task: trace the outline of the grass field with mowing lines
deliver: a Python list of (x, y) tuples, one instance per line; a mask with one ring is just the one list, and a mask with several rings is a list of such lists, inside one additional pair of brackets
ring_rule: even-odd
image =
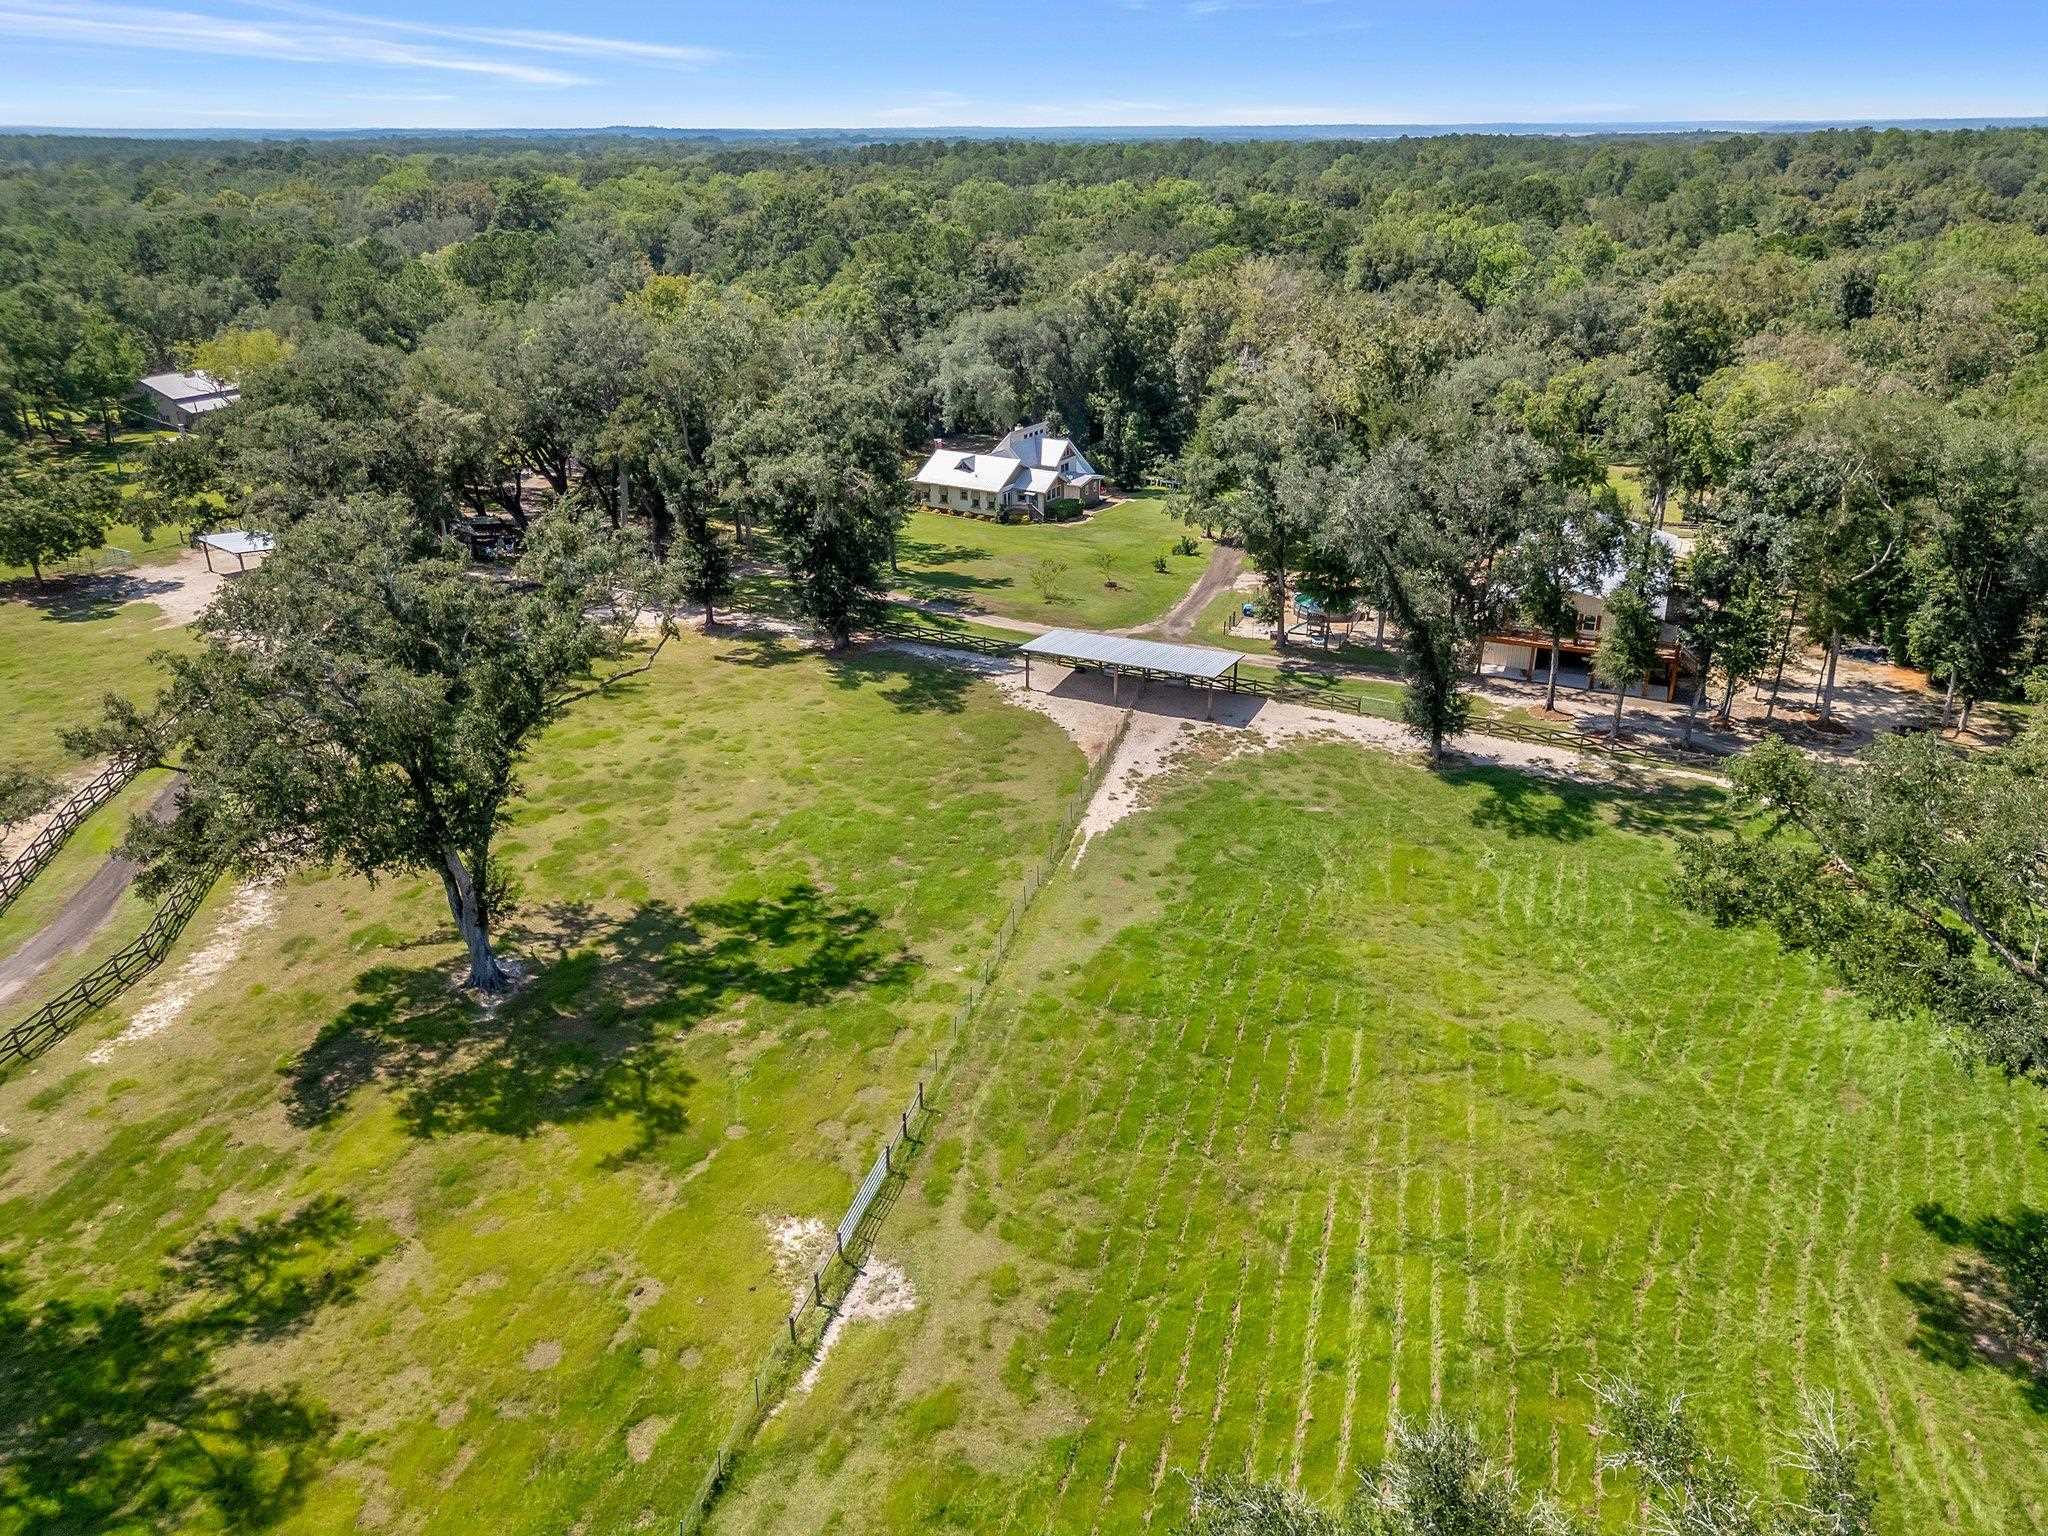
[(1689, 1393), (1707, 1431), (1759, 1475), (1806, 1387), (1835, 1389), (1876, 1446), (1869, 1464), (1889, 1533), (2040, 1529), (2048, 1400), (1973, 1350), (1949, 1214), (1966, 1225), (2038, 1205), (2048, 1172), (2040, 1091), (1965, 1072), (1912, 1024), (1878, 1021), (1764, 936), (1713, 931), (1673, 905), (1668, 833), (1714, 813), (1712, 798), (1608, 796), (1493, 772), (1443, 776), (1332, 745), (1185, 769), (1040, 897), (879, 1253), (908, 1271), (923, 1304), (844, 1343), (815, 1389), (767, 1426), (715, 1522), (720, 1532), (1119, 1531), (1168, 1528), (1186, 1506), (1185, 1474), (1249, 1470), (1335, 1501), (1385, 1448), (1393, 1413), (1466, 1415), (1527, 1484), (1612, 1521), (1630, 1496), (1598, 1469), (1587, 1378), (1614, 1371)]
[[(1169, 511), (1169, 498), (1161, 492), (1138, 492), (1119, 504), (1100, 508), (1083, 521), (1069, 524), (1001, 524), (923, 510), (913, 511), (898, 538), (900, 572), (893, 579), (894, 587), (917, 598), (952, 602), (1017, 619), (1095, 629), (1119, 629), (1142, 624), (1165, 613), (1201, 575), (1209, 556), (1209, 544)], [(1049, 599), (1034, 583), (1033, 567), (1049, 559), (1065, 566)], [(1177, 556), (1171, 550), (1181, 537), (1195, 537), (1197, 553)], [(1107, 554), (1116, 588), (1108, 587), (1096, 561)], [(1164, 556), (1167, 570), (1154, 570), (1153, 559)]]
[[(612, 1531), (674, 1516), (697, 1490), (711, 1449), (790, 1299), (773, 1266), (768, 1221), (843, 1205), (1084, 768), (1064, 734), (961, 672), (887, 654), (825, 658), (775, 640), (703, 640), (674, 643), (651, 674), (551, 730), (529, 765), (530, 792), (502, 847), (522, 890), (509, 947), (540, 967), (527, 991), (488, 1012), (451, 994), (460, 959), (435, 885), (306, 879), (287, 887), (278, 915), (166, 1030), (93, 1067), (85, 1057), (173, 984), (180, 961), (206, 943), (224, 888), (159, 973), (30, 1068), (0, 1080), (0, 1327), (15, 1342), (0, 1388), (15, 1401), (135, 1429), (101, 1440), (29, 1434), (26, 1466), (52, 1511), (83, 1527), (235, 1469), (252, 1491), (226, 1525), (239, 1530)], [(154, 1434), (168, 1413), (203, 1427), (196, 1441)], [(24, 1529), (25, 1510), (0, 1497), (0, 1532)]]

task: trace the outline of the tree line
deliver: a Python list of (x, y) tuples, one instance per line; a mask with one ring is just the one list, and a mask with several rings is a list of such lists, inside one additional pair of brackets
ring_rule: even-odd
[[(607, 142), (220, 146), (0, 139), (0, 557), (36, 568), (92, 544), (117, 512), (144, 526), (231, 521), (280, 533), (279, 573), (221, 612), (222, 675), (186, 679), (193, 702), (235, 699), (255, 634), (287, 641), (288, 605), (343, 601), (303, 560), (379, 560), (406, 601), (349, 613), (361, 674), (414, 667), (403, 630), (462, 609), (452, 535), (508, 526), (527, 541), (533, 589), (630, 599), (667, 629), (684, 603), (716, 613), (752, 566), (778, 565), (790, 608), (838, 644), (876, 615), (906, 508), (905, 458), (935, 434), (1051, 417), (1118, 481), (1166, 480), (1189, 520), (1235, 536), (1283, 613), (1293, 591), (1389, 614), (1403, 633), (1406, 717), (1435, 757), (1469, 720), (1471, 676), (1484, 635), (1512, 620), (1560, 645), (1588, 583), (1611, 586), (1594, 671), (1622, 698), (1653, 666), (1667, 612), (1699, 666), (1686, 726), (1810, 643), (1823, 657), (1814, 711), (1831, 716), (1843, 649), (1869, 639), (1931, 672), (1958, 723), (2048, 659), (2042, 429), (2048, 426), (2048, 133), (2002, 130), (1546, 140), (1467, 136), (1385, 143), (913, 143), (856, 149)], [(580, 629), (535, 659), (541, 694), (522, 698), (462, 650), (432, 690), (484, 732), (490, 766), (460, 777), (490, 825), (526, 734), (628, 636)], [(175, 363), (237, 382), (241, 403), (151, 447), (125, 500), (75, 449), (117, 420), (127, 373)], [(488, 932), (488, 840), (475, 830), (336, 856), (449, 871), (458, 919)], [(415, 811), (454, 752), (426, 723), (399, 774)], [(282, 661), (264, 685), (312, 691), (326, 674)], [(1695, 535), (1682, 562), (1655, 532), (1674, 519)], [(525, 642), (548, 628), (497, 614)], [(217, 761), (260, 762), (244, 741)]]
[[(337, 497), (400, 495), (437, 531), (489, 514), (523, 527), (538, 504), (574, 494), (683, 557), (703, 601), (726, 601), (738, 547), (769, 533), (807, 617), (840, 640), (869, 616), (904, 505), (903, 455), (942, 431), (995, 431), (1043, 415), (1080, 437), (1115, 481), (1176, 480), (1190, 517), (1239, 536), (1282, 604), (1290, 586), (1396, 613), (1418, 663), (1411, 712), (1434, 744), (1464, 719), (1460, 676), (1478, 636), (1510, 614), (1555, 640), (1589, 571), (1623, 573), (1597, 672), (1623, 692), (1647, 671), (1660, 598), (1682, 587), (1686, 646), (1704, 662), (1694, 709), (1720, 708), (1801, 640), (1825, 652), (1816, 712), (1831, 716), (1841, 649), (1874, 638), (1938, 678), (1946, 714), (1962, 720), (2044, 659), (2040, 437), (2048, 406), (2048, 134), (2022, 130), (1541, 140), (1462, 136), (1384, 143), (909, 143), (859, 149), (649, 142), (187, 145), (0, 139), (0, 416), (14, 437), (8, 505), (43, 509), (7, 543), (18, 564), (63, 557), (113, 511), (43, 465), (39, 445), (110, 428), (140, 367), (201, 366), (243, 385), (244, 403), (151, 455), (136, 517), (281, 525)], [(1629, 529), (1671, 514), (1701, 530), (1686, 570)]]

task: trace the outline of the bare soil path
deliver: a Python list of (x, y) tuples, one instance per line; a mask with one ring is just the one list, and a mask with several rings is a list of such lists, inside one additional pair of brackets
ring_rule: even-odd
[[(47, 924), (11, 953), (0, 957), (0, 1002), (18, 993), (56, 961), (88, 944), (109, 918), (136, 875), (135, 863), (116, 852), (68, 899)], [(175, 779), (152, 800), (147, 813), (161, 823), (173, 813), (178, 785)]]
[(1195, 624), (1217, 594), (1234, 587), (1245, 563), (1245, 553), (1241, 547), (1219, 543), (1213, 547), (1208, 565), (1190, 589), (1164, 617), (1122, 633), (1144, 633), (1168, 640), (1182, 640), (1192, 633)]

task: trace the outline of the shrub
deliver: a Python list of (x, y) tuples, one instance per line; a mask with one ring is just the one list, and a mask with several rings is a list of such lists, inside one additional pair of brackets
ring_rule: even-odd
[(1067, 568), (1064, 563), (1056, 559), (1046, 558), (1035, 562), (1030, 570), (1030, 579), (1041, 600), (1051, 602), (1059, 600), (1062, 595), (1062, 578)]
[(1061, 498), (1050, 502), (1046, 509), (1045, 516), (1047, 520), (1060, 522), (1076, 520), (1082, 516), (1084, 509), (1083, 503), (1079, 499), (1069, 498)]

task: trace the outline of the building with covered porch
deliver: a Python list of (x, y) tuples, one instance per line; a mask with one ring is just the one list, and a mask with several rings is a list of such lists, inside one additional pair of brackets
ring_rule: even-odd
[[(1558, 637), (1558, 687), (1586, 689), (1595, 686), (1592, 672), (1604, 622), (1607, 601), (1624, 583), (1628, 572), (1618, 557), (1591, 587), (1571, 593), (1577, 623)], [(1643, 682), (1629, 690), (1629, 696), (1674, 702), (1688, 698), (1699, 680), (1696, 660), (1683, 644), (1678, 622), (1683, 612), (1683, 592), (1670, 588), (1650, 601), (1660, 626), (1655, 665)], [(1551, 655), (1551, 634), (1519, 617), (1512, 617), (1487, 637), (1482, 650), (1481, 669), (1484, 674), (1542, 685), (1548, 684)], [(1674, 559), (1685, 551), (1682, 543), (1667, 530), (1659, 529), (1655, 536)]]
[(931, 509), (1004, 521), (1042, 521), (1054, 503), (1069, 500), (1092, 506), (1101, 499), (1105, 482), (1069, 437), (1052, 433), (1045, 421), (1015, 427), (987, 449), (968, 442), (938, 444), (912, 479), (918, 503)]

